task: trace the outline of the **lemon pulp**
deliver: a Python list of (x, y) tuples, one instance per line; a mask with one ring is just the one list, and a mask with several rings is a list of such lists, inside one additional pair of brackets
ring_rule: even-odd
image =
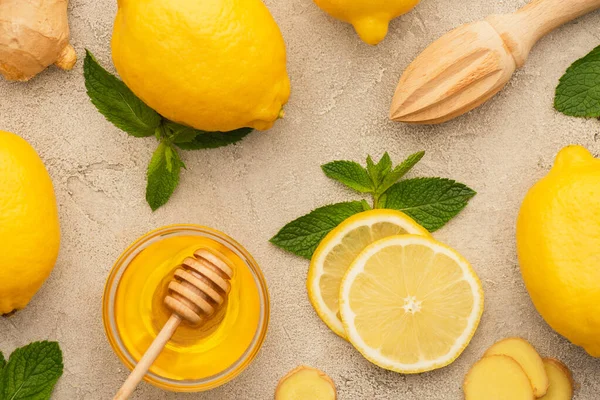
[(380, 367), (403, 373), (418, 373), (440, 368), (454, 361), (468, 344), (478, 325), (483, 308), (483, 295), (479, 281), (468, 262), (450, 248), (428, 237), (411, 235), (388, 237), (372, 244), (356, 259), (343, 279), (340, 294), (340, 311), (349, 340), (365, 357)]
[(242, 259), (223, 245), (211, 239), (194, 236), (177, 236), (163, 239), (150, 245), (139, 253), (126, 268), (118, 286), (115, 299), (115, 319), (120, 338), (134, 359), (139, 360), (150, 345), (171, 314), (163, 303), (169, 281), (184, 258), (190, 256), (199, 248), (215, 249), (225, 255), (234, 267), (234, 273), (231, 283), (231, 290), (227, 301), (210, 321), (198, 328), (182, 323), (151, 368), (151, 372), (165, 378), (177, 380), (197, 380), (210, 377), (224, 371), (238, 360), (250, 346), (259, 327), (260, 313), (260, 302), (259, 291), (252, 273)]

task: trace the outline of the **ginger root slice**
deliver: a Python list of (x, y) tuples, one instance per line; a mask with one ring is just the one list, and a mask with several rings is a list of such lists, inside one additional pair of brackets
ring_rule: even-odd
[(307, 366), (299, 366), (287, 374), (280, 380), (275, 393), (275, 400), (337, 400), (337, 395), (335, 385), (331, 378), (321, 371)]
[(546, 394), (549, 384), (548, 377), (542, 359), (533, 346), (525, 340), (521, 338), (508, 338), (498, 342), (492, 346), (485, 352), (484, 357), (495, 355), (504, 355), (513, 358), (522, 368), (530, 380), (535, 396), (539, 398)]
[(544, 358), (543, 361), (546, 372), (549, 378), (550, 385), (545, 395), (539, 400), (571, 400), (574, 393), (574, 382), (570, 370), (561, 362), (555, 359), (549, 358)]
[(513, 358), (503, 355), (491, 355), (483, 358), (473, 365), (471, 369), (467, 374), (464, 381), (463, 388), (465, 400), (480, 400), (495, 399), (518, 400), (531, 400), (535, 399), (534, 393), (528, 377), (519, 364)]
[(69, 29), (67, 15), (68, 0), (0, 0), (0, 72), (7, 80), (25, 81), (29, 80), (52, 64), (67, 70), (72, 68), (77, 59), (74, 49), (69, 43)]

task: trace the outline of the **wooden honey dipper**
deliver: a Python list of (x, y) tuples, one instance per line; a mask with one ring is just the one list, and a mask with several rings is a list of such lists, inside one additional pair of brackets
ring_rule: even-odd
[(157, 336), (115, 396), (114, 400), (128, 399), (181, 323), (185, 321), (195, 326), (199, 326), (214, 314), (218, 308), (223, 305), (230, 291), (230, 280), (233, 274), (233, 270), (222, 255), (218, 255), (205, 249), (199, 249), (194, 252), (194, 257), (188, 257), (182, 262), (181, 267), (175, 271), (174, 278), (168, 285), (169, 293), (165, 298), (164, 303), (173, 313)]

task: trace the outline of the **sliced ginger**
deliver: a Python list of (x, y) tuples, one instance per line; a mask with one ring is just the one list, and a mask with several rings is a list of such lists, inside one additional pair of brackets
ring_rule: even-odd
[(528, 377), (534, 392), (535, 397), (541, 397), (546, 394), (549, 384), (548, 376), (545, 369), (542, 359), (537, 352), (534, 347), (522, 338), (508, 338), (498, 342), (488, 349), (484, 355), (484, 357), (495, 355), (504, 355), (513, 358), (522, 368)]
[(572, 376), (568, 368), (561, 362), (557, 360), (549, 358), (545, 358), (543, 361), (545, 369), (549, 379), (550, 385), (545, 395), (539, 400), (571, 400), (573, 396), (574, 386)]
[(491, 355), (485, 357), (473, 365), (471, 369), (466, 375), (463, 387), (465, 396), (465, 400), (531, 400), (535, 399), (534, 393), (528, 377), (520, 365), (513, 358), (503, 355)]
[(280, 380), (275, 393), (275, 400), (336, 400), (337, 396), (334, 382), (326, 374), (319, 370), (304, 366), (300, 366), (291, 371)]

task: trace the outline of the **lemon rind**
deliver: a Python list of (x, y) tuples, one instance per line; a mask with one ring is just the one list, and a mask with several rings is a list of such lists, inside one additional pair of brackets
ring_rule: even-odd
[[(331, 249), (340, 243), (339, 238), (344, 237), (346, 233), (358, 227), (367, 225), (366, 221), (369, 221), (368, 225), (372, 226), (374, 223), (386, 222), (396, 223), (407, 231), (413, 234), (430, 237), (430, 233), (415, 221), (411, 217), (400, 211), (387, 209), (376, 209), (362, 212), (351, 216), (326, 235), (313, 254), (309, 268), (307, 280), (307, 287), (309, 299), (315, 310), (320, 318), (334, 333), (343, 338), (347, 339), (345, 330), (343, 324), (332, 311), (328, 308), (320, 294), (319, 286), (319, 278), (323, 273), (322, 265), (325, 257), (331, 250)], [(337, 236), (338, 239), (334, 241)]]

